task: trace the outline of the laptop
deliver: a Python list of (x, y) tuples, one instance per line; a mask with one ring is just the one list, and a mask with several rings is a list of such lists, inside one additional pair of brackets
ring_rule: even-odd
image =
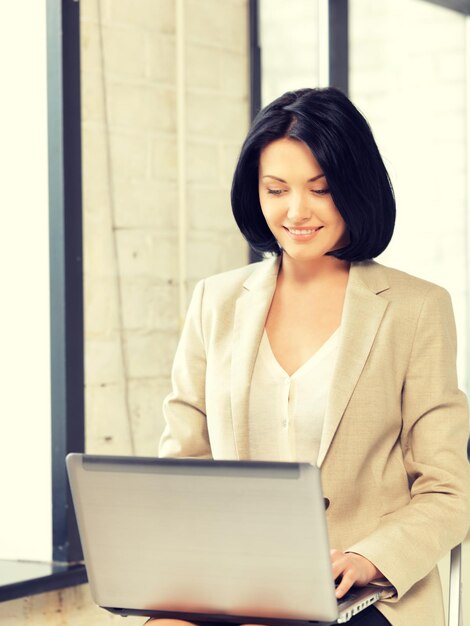
[(331, 568), (324, 502), (318, 467), (304, 463), (247, 462), (183, 459), (166, 459), (68, 454), (66, 462), (92, 596), (98, 605), (116, 614), (175, 618), (192, 621), (281, 625), (288, 624), (343, 623), (380, 598), (380, 590), (371, 586), (353, 589), (347, 599), (337, 601)]

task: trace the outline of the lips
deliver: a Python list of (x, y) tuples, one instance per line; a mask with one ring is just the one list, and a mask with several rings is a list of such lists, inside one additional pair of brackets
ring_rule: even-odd
[(308, 228), (291, 228), (284, 226), (284, 227), (291, 235), (298, 236), (306, 236), (314, 234), (314, 233), (319, 231), (323, 226), (314, 227)]
[(293, 228), (288, 226), (284, 226), (285, 230), (293, 237), (308, 237), (316, 233), (324, 227), (322, 226), (313, 226), (310, 228)]
[(283, 226), (289, 239), (293, 242), (300, 244), (307, 243), (314, 240), (318, 235), (319, 231), (323, 228), (323, 225), (319, 226), (313, 226), (308, 228), (304, 227), (296, 227), (298, 228)]

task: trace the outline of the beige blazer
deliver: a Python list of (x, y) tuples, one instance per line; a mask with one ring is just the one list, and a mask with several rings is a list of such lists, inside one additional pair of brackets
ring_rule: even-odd
[[(455, 361), (456, 349), (455, 327), (449, 294), (440, 287), (370, 261), (351, 265), (342, 318), (342, 335), (323, 430), (319, 456), (324, 492), (330, 503), (327, 513), (331, 547), (363, 554), (379, 568), (396, 589), (395, 596), (376, 605), (394, 626), (444, 626), (444, 613), (436, 562), (464, 538), (470, 523), (470, 474), (466, 454), (468, 419), (466, 398), (457, 388)], [(280, 260), (273, 259), (205, 279), (196, 286), (174, 362), (172, 377), (173, 390), (164, 403), (166, 426), (160, 445), (160, 456), (211, 457), (218, 459), (248, 459), (249, 430), (248, 405), (251, 374), (276, 283)], [(266, 450), (266, 459), (275, 458), (275, 451)]]

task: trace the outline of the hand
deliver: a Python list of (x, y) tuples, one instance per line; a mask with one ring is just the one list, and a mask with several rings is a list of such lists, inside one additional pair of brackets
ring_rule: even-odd
[(364, 586), (374, 580), (383, 576), (381, 572), (367, 558), (355, 553), (344, 553), (334, 549), (330, 551), (334, 580), (341, 576), (341, 580), (336, 590), (336, 598), (342, 598), (353, 585)]

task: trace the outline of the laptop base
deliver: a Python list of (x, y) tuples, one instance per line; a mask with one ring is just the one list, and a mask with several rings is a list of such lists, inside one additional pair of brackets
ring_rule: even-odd
[(101, 607), (110, 612), (124, 617), (131, 616), (139, 616), (157, 618), (165, 618), (178, 620), (182, 620), (198, 624), (202, 622), (209, 624), (227, 624), (227, 626), (245, 624), (256, 624), (270, 626), (330, 626), (339, 622), (335, 621), (297, 620), (292, 620), (275, 618), (210, 614), (161, 611), (155, 610), (145, 610), (105, 607)]

